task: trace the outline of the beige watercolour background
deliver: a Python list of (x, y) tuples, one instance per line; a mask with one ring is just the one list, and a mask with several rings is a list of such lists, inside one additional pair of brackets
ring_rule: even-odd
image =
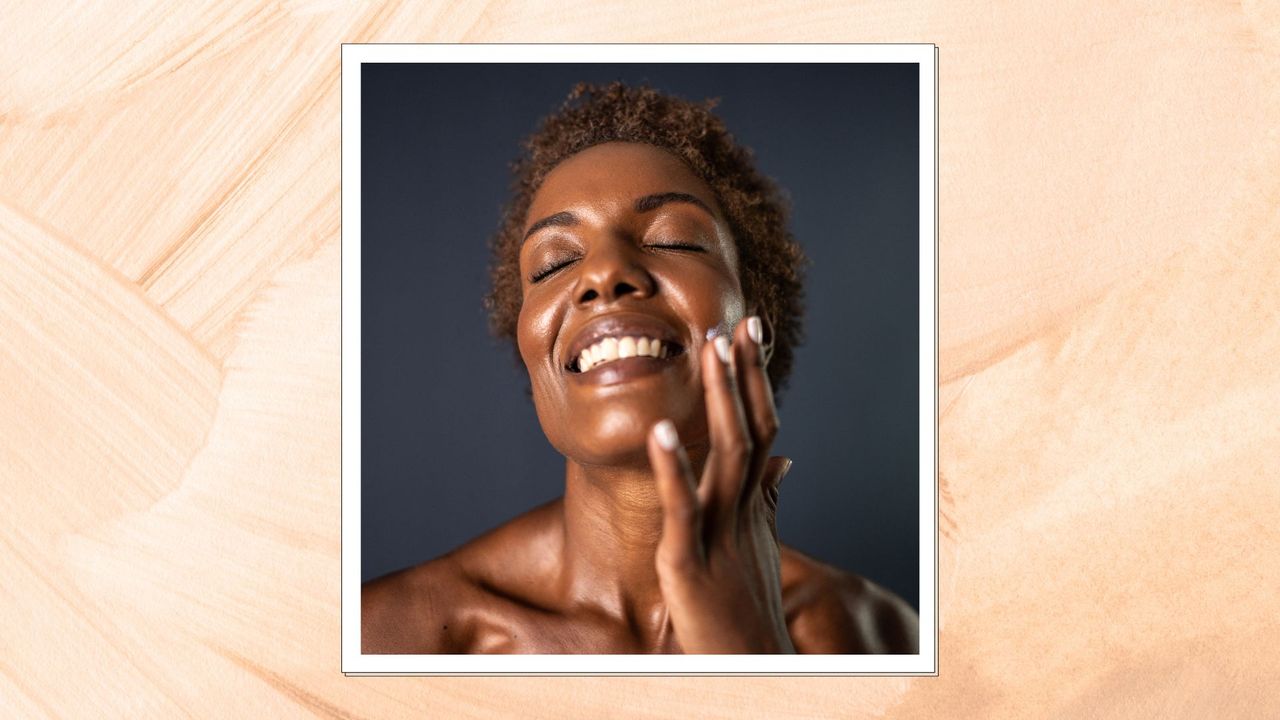
[[(502, 717), (1009, 717), (1258, 717), (1280, 706), (1276, 588), (1280, 586), (1280, 420), (1280, 5), (1274, 2), (1123, 7), (1078, 3), (1002, 8), (986, 3), (810, 3), (802, 12), (768, 4), (645, 2), (607, 14), (580, 0), (546, 8), (508, 1), (385, 5), (252, 1), (169, 5), (8, 3), (1, 12), (7, 34), (0, 48), (0, 605), (0, 715), (7, 717)], [(940, 46), (941, 624), (938, 678), (345, 678), (339, 674), (339, 42), (556, 42), (585, 40), (625, 42), (932, 41)]]

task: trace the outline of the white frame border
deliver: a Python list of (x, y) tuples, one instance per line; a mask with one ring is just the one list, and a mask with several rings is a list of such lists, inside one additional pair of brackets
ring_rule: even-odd
[[(342, 108), (341, 234), (342, 294), (341, 670), (351, 675), (555, 675), (937, 675), (937, 668), (937, 276), (937, 134), (936, 91), (937, 47), (929, 44), (807, 44), (625, 45), (565, 44), (373, 45), (343, 44), (341, 86)], [(360, 653), (361, 527), (361, 288), (360, 65), (364, 63), (910, 63), (919, 64), (920, 320), (920, 526), (920, 653), (916, 655), (508, 655), (367, 655)]]

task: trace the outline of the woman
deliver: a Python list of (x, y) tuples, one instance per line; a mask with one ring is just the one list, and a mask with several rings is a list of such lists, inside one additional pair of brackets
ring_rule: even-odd
[(487, 302), (495, 331), (512, 340), (529, 375), (537, 415), (548, 440), (566, 458), (565, 495), (433, 561), (372, 581), (362, 591), (362, 648), (365, 653), (531, 652), (536, 653), (810, 653), (917, 652), (917, 619), (908, 605), (884, 589), (778, 544), (775, 522), (779, 485), (791, 461), (768, 454), (778, 426), (772, 388), (784, 384), (800, 334), (801, 251), (787, 231), (779, 194), (706, 107), (615, 83), (603, 89), (582, 84), (530, 140), (516, 170), (515, 196), (494, 244), (493, 288)]

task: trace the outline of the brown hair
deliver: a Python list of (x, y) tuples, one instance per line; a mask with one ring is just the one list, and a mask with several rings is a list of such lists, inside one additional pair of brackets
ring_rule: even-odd
[(585, 83), (576, 84), (559, 110), (543, 120), (537, 131), (524, 141), (522, 155), (513, 165), (512, 198), (505, 210), (499, 230), (492, 240), (491, 289), (485, 301), (494, 335), (514, 341), (522, 297), (519, 257), (523, 226), (534, 194), (552, 168), (572, 155), (594, 145), (614, 141), (644, 143), (667, 150), (683, 160), (713, 190), (737, 245), (743, 292), (748, 303), (756, 303), (772, 324), (774, 348), (767, 372), (776, 392), (784, 387), (792, 366), (794, 348), (802, 339), (804, 253), (787, 228), (788, 205), (776, 184), (756, 170), (750, 149), (737, 145), (720, 119), (711, 112), (717, 103), (714, 99), (698, 104), (663, 94), (647, 86), (633, 88), (616, 81), (603, 87)]

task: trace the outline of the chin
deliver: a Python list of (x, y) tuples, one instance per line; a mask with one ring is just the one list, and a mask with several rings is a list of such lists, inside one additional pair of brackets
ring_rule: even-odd
[(639, 408), (632, 404), (621, 404), (591, 414), (583, 420), (583, 427), (590, 428), (589, 432), (561, 438), (565, 443), (552, 443), (563, 455), (585, 465), (625, 467), (649, 467), (647, 446), (649, 430), (660, 420), (670, 418), (675, 422), (685, 444), (704, 439), (706, 434), (705, 419), (697, 413), (702, 413), (700, 402), (697, 407), (656, 408), (652, 407)]
[(666, 416), (660, 410), (629, 407), (611, 407), (602, 412), (592, 413), (585, 424), (591, 430), (587, 435), (575, 438), (576, 452), (572, 457), (586, 464), (613, 466), (631, 466), (648, 465), (647, 438), (650, 428)]

